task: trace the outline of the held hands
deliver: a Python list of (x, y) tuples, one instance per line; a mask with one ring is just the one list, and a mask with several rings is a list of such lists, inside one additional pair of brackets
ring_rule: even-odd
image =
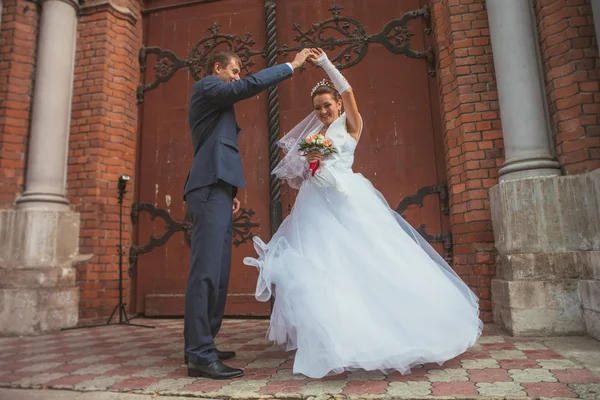
[(309, 50), (307, 49), (303, 49), (303, 50), (297, 53), (294, 59), (291, 63), (292, 67), (295, 69), (299, 68), (299, 67), (303, 66), (309, 54)]
[(304, 65), (307, 60), (315, 65), (319, 65), (327, 59), (325, 52), (320, 48), (305, 48), (296, 54), (295, 59), (291, 62), (292, 68), (296, 69)]

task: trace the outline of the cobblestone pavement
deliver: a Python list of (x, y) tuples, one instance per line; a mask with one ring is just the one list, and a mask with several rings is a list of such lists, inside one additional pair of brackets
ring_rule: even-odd
[[(156, 330), (123, 326), (113, 326), (65, 331), (36, 337), (0, 338), (0, 388), (63, 389), (85, 392), (114, 392), (214, 398), (307, 398), (315, 396), (322, 398), (403, 398), (410, 399), (444, 397), (496, 399), (509, 397), (520, 398), (571, 398), (600, 399), (600, 376), (588, 365), (559, 354), (546, 345), (551, 339), (512, 338), (493, 326), (487, 326), (478, 344), (463, 355), (442, 365), (426, 365), (405, 376), (395, 373), (386, 376), (379, 372), (355, 371), (318, 380), (292, 374), (293, 355), (264, 340), (268, 322), (263, 320), (226, 320), (218, 339), (218, 348), (237, 351), (238, 357), (227, 364), (245, 369), (245, 375), (239, 379), (224, 381), (189, 378), (182, 360), (182, 319), (145, 319), (138, 322), (156, 326)], [(593, 351), (600, 350), (600, 345), (590, 339), (592, 349), (584, 350), (594, 359)], [(576, 352), (578, 345), (570, 345), (570, 352)], [(574, 343), (583, 338), (572, 338)], [(562, 347), (568, 347), (562, 338)]]

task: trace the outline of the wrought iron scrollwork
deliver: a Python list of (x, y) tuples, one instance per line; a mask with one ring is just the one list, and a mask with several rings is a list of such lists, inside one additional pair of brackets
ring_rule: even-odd
[[(183, 221), (179, 222), (172, 218), (167, 210), (155, 207), (152, 203), (133, 203), (130, 214), (131, 220), (133, 225), (137, 224), (141, 212), (147, 212), (153, 221), (160, 217), (165, 223), (165, 231), (160, 237), (150, 236), (149, 242), (143, 246), (131, 245), (129, 252), (129, 275), (136, 273), (138, 255), (147, 253), (158, 247), (165, 245), (170, 238), (177, 232), (182, 231), (187, 245), (190, 246), (191, 242), (191, 231), (193, 220), (190, 213), (186, 213)], [(260, 224), (252, 222), (252, 218), (255, 214), (254, 210), (250, 209), (241, 208), (239, 213), (235, 216), (232, 224), (233, 244), (237, 247), (254, 236), (251, 230)]]
[[(328, 10), (334, 15), (326, 20), (315, 23), (307, 30), (303, 30), (298, 24), (294, 24), (294, 30), (299, 33), (293, 39), (299, 44), (293, 47), (285, 45), (277, 52), (284, 55), (291, 51), (297, 51), (307, 47), (320, 47), (326, 50), (333, 50), (340, 49), (338, 53), (329, 57), (339, 70), (354, 66), (366, 56), (368, 47), (372, 43), (379, 43), (394, 54), (403, 54), (412, 58), (427, 58), (430, 76), (435, 74), (435, 62), (434, 53), (431, 47), (424, 50), (414, 50), (410, 48), (409, 43), (414, 34), (407, 29), (407, 22), (412, 19), (420, 17), (425, 21), (427, 27), (425, 31), (428, 35), (431, 31), (430, 11), (428, 7), (408, 12), (399, 18), (392, 20), (377, 34), (368, 34), (362, 23), (355, 18), (340, 15), (343, 7), (336, 4)], [(342, 36), (336, 39), (333, 35)]]
[[(442, 181), (441, 184), (422, 187), (418, 189), (416, 194), (405, 197), (396, 208), (395, 210), (398, 214), (402, 214), (410, 204), (414, 204), (422, 208), (425, 196), (437, 193), (439, 195), (441, 203), (441, 210), (443, 214), (448, 215), (449, 213), (449, 199), (447, 185), (446, 181)], [(452, 261), (453, 247), (452, 235), (451, 232), (447, 232), (439, 234), (429, 234), (426, 230), (426, 226), (422, 224), (415, 230), (427, 241), (431, 243), (442, 243), (444, 244), (445, 259), (450, 265)]]
[(443, 243), (444, 249), (444, 258), (447, 263), (450, 264), (452, 263), (452, 249), (453, 245), (452, 236), (451, 232), (447, 232), (439, 234), (429, 234), (426, 230), (426, 226), (422, 223), (416, 230), (427, 242), (432, 243)]
[(241, 208), (239, 212), (234, 219), (233, 224), (233, 243), (236, 247), (240, 245), (246, 241), (251, 239), (255, 236), (251, 231), (251, 229), (259, 226), (259, 224), (251, 221), (252, 217), (254, 216), (255, 212), (254, 210), (250, 209)]
[(423, 203), (424, 197), (431, 194), (438, 193), (440, 197), (441, 205), (441, 209), (444, 215), (449, 215), (448, 190), (446, 181), (442, 181), (441, 184), (422, 187), (418, 189), (416, 194), (405, 197), (396, 208), (396, 213), (402, 214), (408, 206), (412, 204), (416, 204), (417, 206), (422, 207)]
[(307, 47), (319, 47), (333, 52), (329, 57), (340, 70), (354, 66), (366, 56), (369, 45), (373, 43), (381, 44), (392, 53), (405, 55), (412, 58), (423, 58), (427, 61), (429, 75), (435, 75), (435, 57), (432, 47), (422, 50), (415, 50), (410, 47), (410, 41), (414, 34), (408, 30), (407, 24), (410, 19), (422, 18), (426, 25), (425, 34), (431, 34), (431, 15), (428, 6), (407, 13), (388, 22), (379, 33), (369, 34), (362, 23), (358, 19), (341, 15), (343, 7), (337, 4), (329, 9), (333, 17), (315, 23), (305, 31), (299, 24), (294, 24), (293, 29), (298, 33), (294, 38), (296, 45), (292, 46), (285, 44), (278, 49), (275, 45), (275, 1), (267, 0), (265, 4), (266, 8), (267, 38), (266, 46), (258, 51), (251, 48), (256, 44), (250, 31), (241, 37), (231, 34), (220, 33), (220, 25), (214, 23), (209, 29), (210, 35), (200, 39), (192, 48), (187, 58), (179, 58), (174, 52), (156, 47), (142, 47), (139, 57), (141, 72), (146, 70), (148, 56), (155, 55), (158, 59), (154, 67), (156, 73), (153, 82), (139, 85), (137, 92), (138, 101), (142, 103), (145, 92), (154, 89), (171, 78), (178, 70), (187, 67), (194, 78), (199, 81), (205, 74), (204, 68), (209, 54), (222, 45), (237, 53), (242, 62), (242, 68), (248, 75), (252, 73), (253, 57), (260, 56), (267, 59), (267, 64), (271, 65), (277, 55), (286, 55), (292, 51), (297, 51)]
[(171, 78), (180, 69), (188, 66), (191, 76), (198, 81), (206, 75), (205, 68), (208, 58), (214, 50), (222, 45), (233, 51), (239, 56), (242, 63), (242, 68), (249, 76), (252, 72), (251, 67), (255, 64), (251, 58), (257, 55), (264, 55), (264, 49), (256, 51), (251, 50), (255, 43), (251, 32), (247, 31), (243, 37), (239, 37), (233, 34), (226, 34), (220, 33), (221, 25), (213, 23), (209, 29), (211, 34), (199, 40), (192, 48), (187, 58), (181, 59), (174, 52), (156, 47), (141, 47), (139, 59), (141, 72), (146, 71), (148, 55), (154, 54), (158, 59), (154, 67), (156, 74), (154, 80), (148, 84), (139, 84), (137, 92), (138, 102), (143, 102), (144, 92), (154, 89)]

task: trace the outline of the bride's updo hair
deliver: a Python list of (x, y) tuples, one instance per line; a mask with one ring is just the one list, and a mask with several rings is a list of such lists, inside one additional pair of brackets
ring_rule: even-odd
[(314, 101), (315, 96), (323, 94), (330, 94), (334, 98), (336, 102), (340, 100), (341, 96), (331, 81), (325, 79), (319, 82), (318, 82), (316, 86), (311, 90), (311, 97)]

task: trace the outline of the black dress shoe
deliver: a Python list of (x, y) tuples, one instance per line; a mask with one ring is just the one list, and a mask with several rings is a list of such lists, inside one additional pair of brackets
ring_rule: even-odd
[(230, 379), (243, 376), (243, 370), (229, 367), (225, 365), (219, 360), (218, 360), (210, 364), (202, 365), (188, 363), (188, 376), (193, 377), (202, 377), (212, 379)]
[[(223, 361), (235, 358), (236, 354), (234, 351), (219, 351), (218, 349), (214, 349), (217, 356), (220, 361)], [(188, 365), (188, 358), (187, 354), (185, 355), (184, 356), (184, 364)]]
[(236, 354), (234, 351), (221, 351), (217, 349), (215, 349), (215, 352), (218, 358), (222, 361), (229, 360), (235, 358)]

